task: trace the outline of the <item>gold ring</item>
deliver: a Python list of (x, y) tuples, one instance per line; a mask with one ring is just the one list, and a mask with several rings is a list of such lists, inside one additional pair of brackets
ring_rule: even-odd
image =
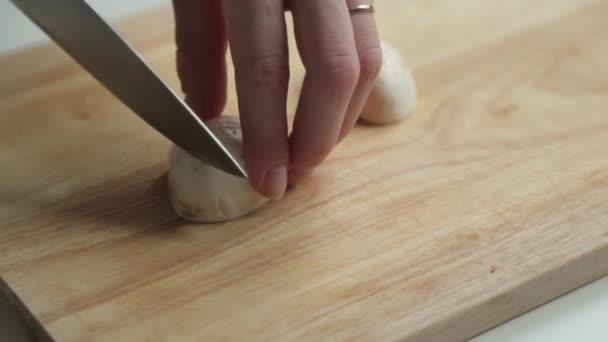
[(350, 14), (363, 13), (374, 13), (375, 10), (373, 5), (367, 5), (363, 4), (365, 5), (358, 5), (354, 7), (349, 9)]

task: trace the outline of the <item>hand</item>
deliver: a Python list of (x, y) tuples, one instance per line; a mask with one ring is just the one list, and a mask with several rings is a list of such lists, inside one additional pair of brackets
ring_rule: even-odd
[[(294, 183), (325, 159), (339, 141), (345, 137), (354, 125), (365, 102), (382, 64), (382, 54), (375, 20), (371, 12), (362, 12), (351, 15), (348, 9), (361, 4), (369, 4), (369, 0), (172, 0), (175, 10), (178, 72), (187, 103), (204, 119), (220, 115), (225, 105), (227, 82), (225, 54), (229, 40), (234, 67), (239, 110), (243, 134), (245, 164), (252, 186), (263, 195), (276, 199), (283, 197), (288, 182)], [(289, 73), (285, 5), (292, 12), (296, 42), (306, 73), (295, 116), (292, 133), (288, 136), (286, 103)]]

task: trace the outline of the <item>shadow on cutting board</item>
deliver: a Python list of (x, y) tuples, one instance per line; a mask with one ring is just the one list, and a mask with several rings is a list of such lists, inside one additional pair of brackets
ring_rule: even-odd
[(20, 204), (27, 212), (36, 213), (40, 224), (56, 223), (65, 229), (79, 229), (83, 227), (97, 228), (110, 233), (115, 230), (131, 230), (137, 233), (145, 232), (148, 236), (152, 234), (166, 237), (178, 235), (182, 226), (195, 225), (206, 230), (225, 227), (223, 223), (217, 223), (206, 224), (189, 222), (177, 216), (169, 204), (166, 164), (160, 164), (140, 169), (124, 176), (108, 180), (95, 185), (89, 186), (61, 197), (43, 200), (36, 199), (35, 195)]
[(38, 224), (56, 224), (61, 230), (80, 229), (84, 227), (90, 230), (100, 229), (109, 232), (126, 229), (141, 232), (161, 234), (171, 234), (176, 232), (172, 230), (183, 221), (173, 213), (168, 200), (167, 189), (166, 165), (159, 164), (155, 166), (144, 168), (118, 178), (112, 179), (80, 189), (66, 195), (42, 200), (34, 195), (18, 205), (30, 213), (36, 213)]
[(99, 220), (108, 224), (138, 230), (146, 230), (152, 228), (165, 228), (172, 226), (181, 221), (173, 212), (168, 201), (167, 184), (167, 177), (164, 171), (165, 165), (160, 165), (139, 170), (120, 178), (112, 179), (77, 192), (64, 199), (65, 203), (56, 213), (68, 219), (87, 220)]

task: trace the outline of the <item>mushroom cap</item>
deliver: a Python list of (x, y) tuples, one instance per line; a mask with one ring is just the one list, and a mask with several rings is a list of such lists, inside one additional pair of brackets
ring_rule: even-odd
[[(204, 162), (195, 156), (177, 146), (173, 146), (170, 152), (168, 178), (170, 203), (177, 215), (192, 221), (209, 223), (233, 220), (248, 214), (257, 209), (269, 201), (269, 199), (259, 194), (250, 184), (248, 180), (226, 173)], [(228, 116), (222, 116), (205, 122), (209, 128), (234, 156), (242, 165), (242, 135), (238, 117)]]
[(415, 108), (417, 93), (416, 85), (411, 71), (407, 66), (399, 50), (386, 41), (381, 41), (381, 46), (383, 53), (383, 63), (378, 76), (375, 81), (370, 94), (362, 111), (360, 117), (362, 121), (374, 124), (388, 124), (397, 122), (406, 118)]

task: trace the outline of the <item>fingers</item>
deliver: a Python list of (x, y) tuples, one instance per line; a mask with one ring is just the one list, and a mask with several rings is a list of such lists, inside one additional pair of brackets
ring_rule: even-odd
[[(223, 0), (201, 0), (197, 1), (173, 0), (175, 10), (178, 71), (187, 103), (204, 119), (220, 115), (226, 102), (226, 70), (225, 57), (228, 35), (231, 45), (243, 134), (245, 162), (252, 185), (263, 194), (272, 198), (282, 198), (287, 184), (287, 165), (291, 168), (295, 180), (323, 161), (335, 146), (351, 129), (358, 117), (381, 65), (382, 56), (375, 22), (372, 13), (361, 13), (350, 17), (345, 0), (309, 0), (305, 1), (263, 0)], [(287, 6), (293, 13), (298, 48), (307, 71), (296, 113), (292, 135), (288, 140), (287, 134), (286, 103), (289, 74), (285, 21), (283, 12)]]
[(220, 115), (225, 105), (227, 83), (225, 57), (227, 46), (225, 22), (221, 2), (216, 0), (200, 0), (196, 1), (184, 0), (173, 0), (173, 4), (175, 16), (177, 52), (177, 69), (183, 91), (186, 95), (185, 99), (189, 106), (200, 116), (205, 119)]
[(294, 20), (294, 28), (298, 47), (306, 72), (294, 121), (293, 129), (290, 139), (290, 166), (295, 169), (294, 174), (301, 174), (301, 170), (309, 169), (321, 163), (336, 145), (351, 98), (358, 82), (360, 66), (351, 22), (345, 0), (311, 0), (303, 1), (293, 0), (289, 2)]
[[(344, 119), (339, 138), (340, 141), (349, 133), (355, 124), (369, 96), (375, 80), (379, 73), (382, 66), (382, 51), (380, 43), (380, 39), (373, 13), (365, 12), (362, 12), (351, 15), (352, 24), (354, 33), (357, 52), (360, 64), (360, 73), (359, 80), (352, 97)], [(362, 4), (369, 3), (369, 0), (347, 0), (349, 8), (353, 8), (358, 5)]]
[(276, 199), (283, 197), (287, 184), (287, 169), (289, 158), (288, 134), (286, 112), (287, 90), (289, 75), (287, 38), (283, 0), (224, 0), (224, 6), (228, 27), (228, 32), (235, 71), (236, 84), (243, 136), (243, 141), (245, 162), (251, 184), (265, 196)]

